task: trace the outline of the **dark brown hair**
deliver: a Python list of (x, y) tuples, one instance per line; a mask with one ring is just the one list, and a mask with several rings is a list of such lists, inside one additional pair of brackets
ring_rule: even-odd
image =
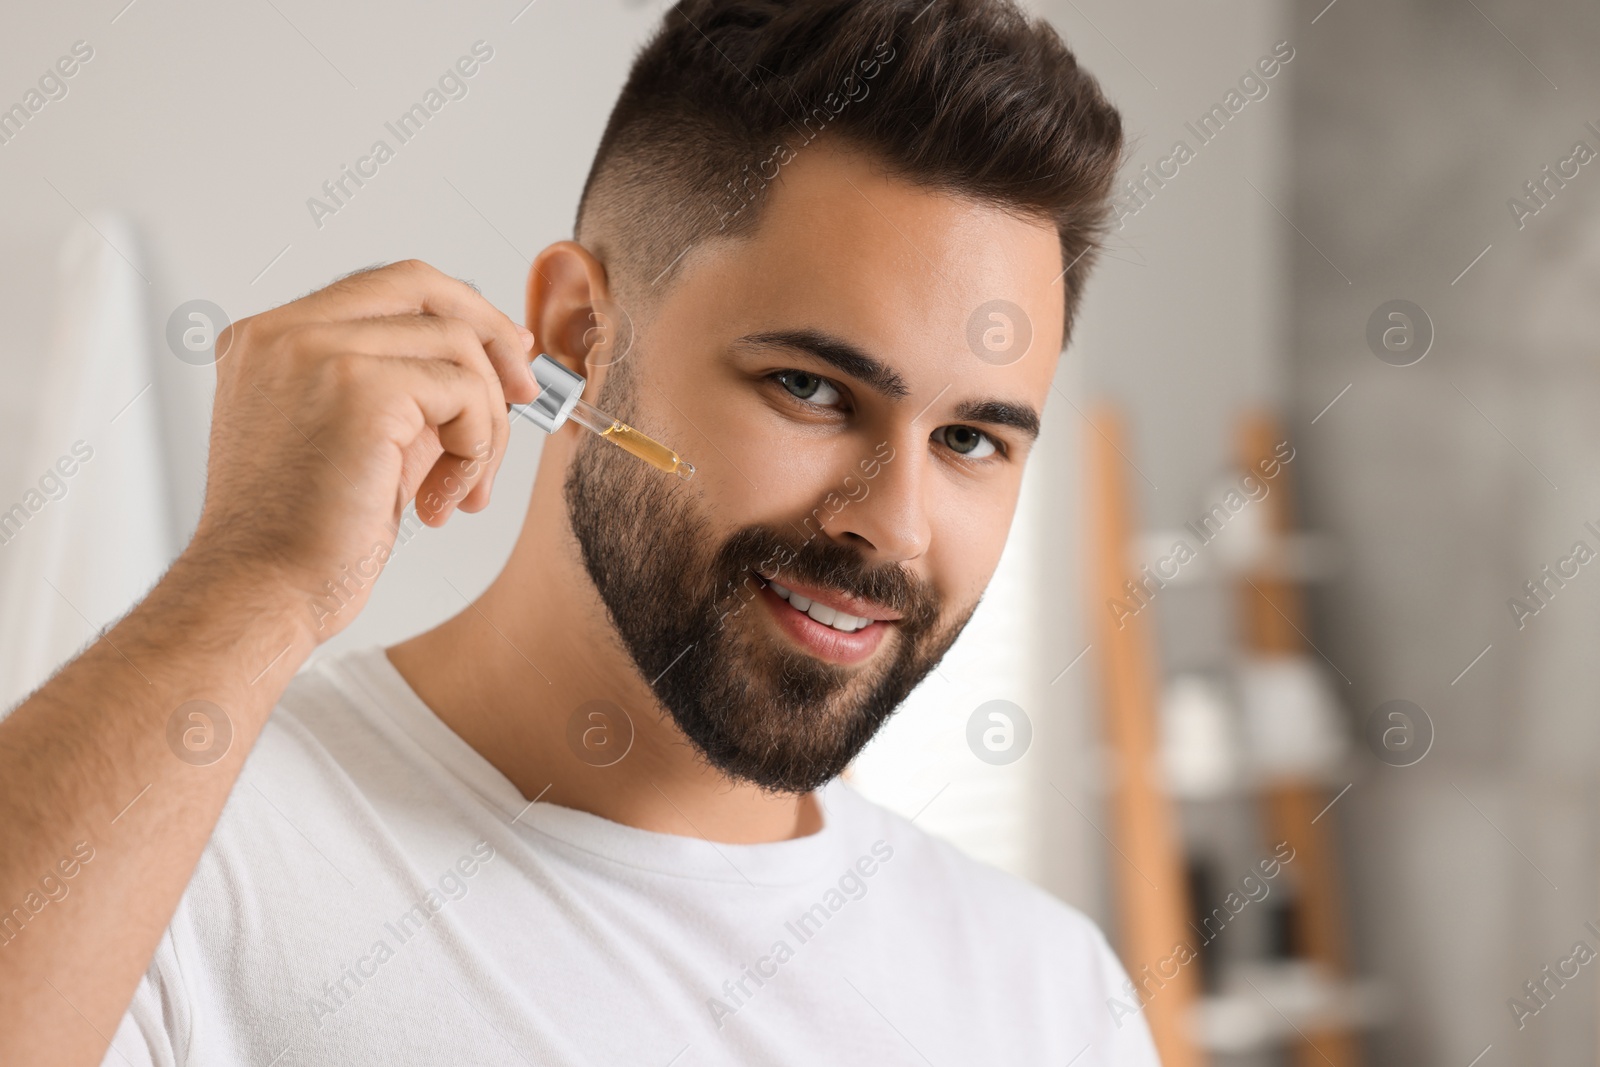
[(600, 142), (579, 206), (577, 234), (584, 241), (593, 227), (618, 291), (648, 288), (666, 274), (687, 248), (710, 236), (749, 234), (758, 220), (762, 191), (788, 160), (822, 132), (867, 150), (906, 180), (1054, 224), (1061, 239), (1067, 333), (1108, 220), (1110, 188), (1123, 153), (1120, 117), (1051, 26), (1000, 0), (680, 0), (637, 57)]

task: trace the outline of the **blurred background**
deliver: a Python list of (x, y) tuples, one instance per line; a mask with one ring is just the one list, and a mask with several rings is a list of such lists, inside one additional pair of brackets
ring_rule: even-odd
[[(967, 635), (850, 772), (861, 789), (976, 855), (1035, 881), (1103, 923), (1140, 987), (1111, 1012), (1147, 1011), (1169, 1066), (1593, 1064), (1600, 1060), (1600, 893), (1595, 823), (1600, 557), (1600, 379), (1592, 358), (1600, 298), (1600, 12), (1574, 0), (1520, 6), (1509, 1), (1032, 0), (1103, 83), (1132, 136), (1115, 229), (1054, 391), (1005, 560)], [(201, 507), (212, 374), (208, 329), (301, 296), (358, 267), (415, 256), (472, 282), (518, 321), (530, 257), (570, 232), (582, 179), (633, 52), (661, 14), (659, 2), (543, 0), (455, 4), (113, 0), (15, 9), (0, 40), (0, 273), (0, 698), (9, 707), (140, 597), (185, 542)], [(360, 619), (320, 654), (404, 638), (462, 609), (502, 565), (518, 528), (542, 436), (520, 427), (497, 485), (497, 507), (407, 539)], [(493, 53), (453, 99), (332, 214), (307, 207), (453, 64), (482, 40)]]

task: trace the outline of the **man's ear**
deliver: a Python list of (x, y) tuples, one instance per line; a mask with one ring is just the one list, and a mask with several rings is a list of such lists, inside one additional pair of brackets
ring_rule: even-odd
[(606, 315), (596, 309), (613, 308), (605, 267), (585, 247), (573, 241), (563, 240), (546, 247), (534, 261), (527, 280), (526, 325), (536, 336), (534, 354), (544, 353), (592, 381), (604, 375), (604, 366), (611, 361), (603, 350), (616, 340), (604, 326)]

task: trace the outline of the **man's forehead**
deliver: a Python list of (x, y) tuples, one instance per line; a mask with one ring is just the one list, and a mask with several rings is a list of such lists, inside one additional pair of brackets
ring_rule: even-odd
[[(1059, 240), (1053, 226), (898, 178), (867, 155), (818, 142), (798, 153), (765, 190), (758, 227), (752, 235), (727, 242), (685, 273), (701, 275), (700, 296), (716, 293), (741, 321), (732, 325), (742, 333), (781, 327), (824, 327), (904, 369), (908, 377), (918, 376), (916, 364), (938, 367), (941, 374), (955, 371), (1044, 393), (1060, 348), (1063, 310)], [(1026, 358), (994, 358), (984, 346), (1000, 334), (1026, 343)]]

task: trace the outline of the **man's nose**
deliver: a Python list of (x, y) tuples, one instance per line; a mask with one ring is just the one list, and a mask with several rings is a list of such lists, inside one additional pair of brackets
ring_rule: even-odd
[(845, 484), (847, 504), (826, 524), (827, 533), (837, 541), (853, 544), (875, 562), (902, 562), (918, 558), (927, 551), (931, 538), (928, 499), (929, 478), (927, 449), (913, 449), (907, 441), (898, 440), (878, 446), (867, 465), (857, 469)]

